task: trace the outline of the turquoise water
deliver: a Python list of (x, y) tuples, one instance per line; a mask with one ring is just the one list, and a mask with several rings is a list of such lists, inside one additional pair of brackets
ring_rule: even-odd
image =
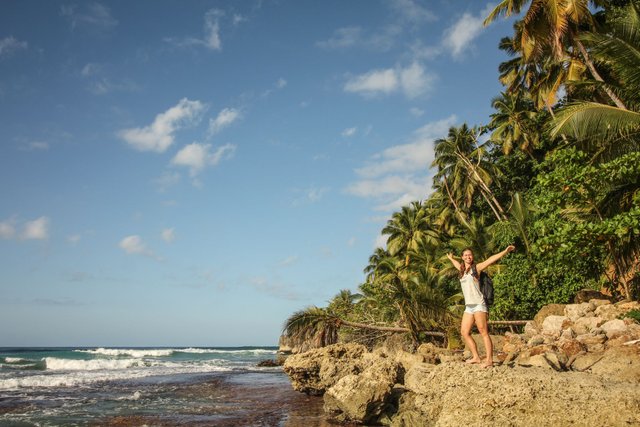
[(219, 426), (268, 425), (289, 426), (322, 425), (318, 401), (293, 392), (281, 367), (260, 368), (256, 366), (259, 361), (276, 357), (277, 347), (242, 347), (233, 348), (0, 348), (0, 426), (171, 425), (215, 425)]

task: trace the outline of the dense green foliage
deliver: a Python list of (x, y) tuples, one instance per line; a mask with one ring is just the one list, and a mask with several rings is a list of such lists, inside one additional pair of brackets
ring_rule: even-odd
[[(470, 247), (479, 261), (514, 243), (518, 250), (491, 267), (497, 299), (489, 317), (494, 320), (531, 319), (544, 304), (570, 302), (578, 290), (586, 288), (605, 290), (617, 298), (638, 299), (640, 291), (640, 28), (638, 1), (597, 2), (595, 15), (586, 0), (567, 2), (505, 0), (487, 17), (487, 24), (503, 15), (522, 12), (523, 18), (515, 23), (513, 37), (505, 37), (498, 46), (512, 57), (499, 66), (499, 78), (506, 88), (492, 102), (495, 111), (485, 125), (452, 127), (447, 135), (435, 141), (433, 192), (424, 201), (412, 203), (393, 215), (381, 232), (387, 236), (387, 249), (378, 248), (370, 258), (358, 295), (344, 290), (323, 309), (313, 307), (294, 314), (285, 325), (286, 334), (328, 343), (326, 338), (372, 342), (389, 332), (374, 329), (383, 325), (405, 328), (415, 344), (430, 337), (425, 331), (441, 331), (453, 340), (463, 305), (456, 271), (447, 259), (446, 253), (460, 254), (465, 247)], [(367, 327), (339, 328), (341, 321), (361, 324)]]

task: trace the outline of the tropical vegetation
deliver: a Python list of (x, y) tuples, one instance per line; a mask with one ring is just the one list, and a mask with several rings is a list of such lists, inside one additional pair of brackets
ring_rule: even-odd
[(501, 17), (520, 14), (511, 37), (505, 37), (498, 46), (511, 57), (499, 66), (499, 78), (505, 89), (491, 102), (495, 111), (486, 124), (474, 126), (464, 124), (449, 129), (448, 134), (435, 141), (435, 159), (430, 166), (433, 171), (433, 190), (425, 200), (415, 201), (393, 214), (381, 232), (387, 237), (386, 249), (376, 248), (364, 269), (365, 277), (356, 294), (344, 289), (323, 308), (311, 306), (292, 315), (285, 323), (284, 334), (293, 341), (319, 347), (342, 340), (372, 344), (391, 334), (404, 333), (415, 344), (432, 339), (454, 345), (462, 307), (457, 276), (445, 257), (448, 252), (458, 253), (470, 246), (480, 260), (513, 242), (519, 249), (491, 269), (497, 299), (490, 313), (491, 320), (531, 319), (544, 304), (570, 302), (579, 289), (598, 289), (619, 299), (639, 299), (640, 291), (640, 0), (502, 0), (488, 16), (485, 25)]

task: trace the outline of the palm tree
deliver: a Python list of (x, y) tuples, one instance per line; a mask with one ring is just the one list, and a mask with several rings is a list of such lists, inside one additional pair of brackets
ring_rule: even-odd
[(633, 137), (640, 132), (640, 51), (640, 13), (633, 3), (629, 3), (624, 16), (612, 24), (611, 34), (585, 33), (578, 38), (590, 47), (594, 59), (609, 69), (612, 79), (606, 85), (614, 89), (634, 108), (628, 109), (597, 102), (585, 101), (573, 103), (558, 111), (556, 119), (552, 121), (551, 135), (555, 135), (561, 132), (571, 133), (579, 140), (605, 141), (609, 144), (624, 142), (628, 144), (630, 150), (638, 149), (638, 139)]
[(538, 133), (532, 127), (533, 121), (535, 117), (535, 113), (532, 102), (523, 96), (502, 92), (501, 95), (492, 100), (492, 107), (497, 111), (491, 115), (491, 121), (487, 127), (492, 130), (491, 141), (497, 145), (501, 146), (505, 155), (509, 155), (515, 146), (531, 156), (533, 149), (538, 143)]
[[(602, 78), (583, 43), (577, 36), (583, 27), (594, 28), (595, 24), (593, 17), (589, 9), (589, 3), (596, 2), (585, 0), (503, 0), (494, 9), (484, 21), (485, 27), (501, 15), (508, 16), (520, 12), (529, 2), (530, 5), (522, 20), (522, 28), (519, 34), (521, 51), (526, 61), (534, 60), (549, 56), (553, 57), (556, 61), (562, 61), (567, 55), (567, 48), (571, 47), (579, 52), (584, 63), (595, 80), (603, 82)], [(618, 108), (627, 109), (620, 98), (609, 88), (603, 85), (602, 88)]]
[(363, 271), (366, 275), (366, 282), (373, 282), (375, 279), (375, 274), (379, 264), (384, 259), (390, 256), (389, 252), (385, 249), (379, 247), (375, 249), (373, 254), (369, 257), (368, 264)]
[(527, 203), (519, 193), (515, 193), (512, 198), (512, 202), (509, 211), (509, 218), (507, 224), (514, 234), (520, 237), (523, 243), (526, 253), (529, 254), (531, 250), (532, 243), (528, 231), (533, 221), (533, 214), (536, 210)]
[(504, 210), (495, 197), (490, 188), (495, 176), (499, 174), (498, 169), (486, 159), (486, 144), (478, 144), (477, 137), (479, 133), (477, 129), (470, 129), (464, 123), (460, 128), (450, 127), (447, 138), (435, 140), (435, 159), (431, 166), (438, 168), (433, 180), (441, 180), (450, 192), (456, 203), (469, 209), (472, 204), (474, 196), (479, 192), (486, 201), (499, 221), (506, 218)]
[(417, 248), (420, 241), (424, 239), (436, 239), (437, 235), (431, 228), (427, 222), (426, 212), (420, 202), (413, 202), (408, 206), (402, 207), (401, 211), (393, 214), (391, 219), (387, 223), (386, 227), (382, 229), (382, 234), (389, 235), (387, 242), (388, 251), (390, 255), (404, 254), (405, 260), (405, 267), (409, 265), (410, 258), (409, 251)]

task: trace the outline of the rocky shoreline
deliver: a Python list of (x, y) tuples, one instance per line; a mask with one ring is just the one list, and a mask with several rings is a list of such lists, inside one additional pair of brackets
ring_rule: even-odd
[(423, 344), (413, 353), (381, 347), (371, 351), (357, 343), (337, 344), (288, 357), (284, 364), (284, 371), (288, 374), (294, 389), (307, 394), (323, 396), (325, 413), (333, 421), (373, 425), (408, 426), (448, 426), (471, 425), (546, 426), (568, 425), (581, 426), (615, 426), (640, 425), (640, 324), (623, 316), (630, 311), (640, 309), (638, 302), (625, 302), (614, 304), (607, 300), (592, 300), (581, 304), (545, 306), (526, 327), (523, 334), (509, 334), (494, 337), (496, 366), (486, 369), (464, 363), (464, 353)]

